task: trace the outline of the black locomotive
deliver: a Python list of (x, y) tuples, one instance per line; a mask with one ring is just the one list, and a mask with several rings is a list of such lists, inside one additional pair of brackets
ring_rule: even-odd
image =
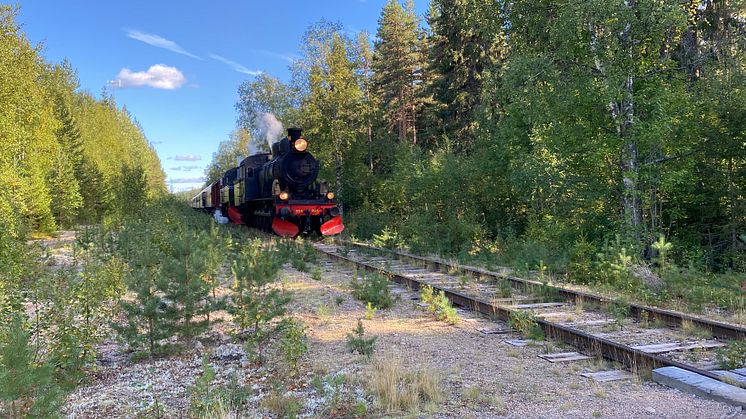
[(316, 181), (319, 168), (318, 162), (308, 150), (308, 141), (302, 137), (302, 130), (298, 128), (289, 128), (287, 137), (273, 144), (271, 153), (256, 154), (243, 159), (238, 166), (227, 171), (221, 179), (208, 186), (191, 200), (192, 207), (216, 214), (216, 219), (226, 213), (231, 223), (246, 224), (267, 231), (272, 231), (281, 236), (294, 237), (300, 234), (336, 235), (342, 232), (344, 228), (334, 193), (330, 191), (325, 183)]

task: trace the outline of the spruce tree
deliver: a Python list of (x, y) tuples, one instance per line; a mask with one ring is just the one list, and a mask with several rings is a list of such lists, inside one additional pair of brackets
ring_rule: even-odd
[(408, 0), (405, 8), (396, 0), (390, 0), (385, 6), (380, 17), (372, 63), (374, 89), (383, 109), (387, 131), (395, 133), (400, 142), (409, 141), (417, 143), (418, 90), (421, 83), (421, 69), (423, 65), (419, 37), (419, 23), (414, 10), (413, 2)]
[(436, 112), (434, 124), (430, 129), (433, 140), (463, 151), (469, 151), (473, 146), (475, 127), (475, 115), (479, 107), (485, 70), (495, 71), (504, 59), (506, 52), (503, 15), (501, 10), (502, 2), (491, 0), (433, 0), (428, 20), (431, 30), (429, 54), (430, 69), (428, 71), (431, 79), (428, 89), (435, 103), (431, 109)]
[(51, 197), (51, 208), (54, 216), (58, 224), (62, 227), (70, 227), (76, 218), (78, 209), (82, 206), (83, 200), (79, 190), (79, 185), (75, 175), (72, 163), (66, 153), (60, 149), (54, 162), (49, 181), (50, 187), (54, 192)]

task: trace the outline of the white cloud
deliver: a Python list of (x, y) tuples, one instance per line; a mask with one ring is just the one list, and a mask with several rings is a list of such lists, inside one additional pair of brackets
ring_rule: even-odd
[(169, 182), (174, 183), (204, 183), (206, 178), (202, 177), (196, 177), (194, 178), (179, 178), (169, 179)]
[(127, 35), (129, 38), (134, 39), (155, 47), (166, 49), (173, 52), (201, 60), (201, 58), (187, 51), (176, 43), (175, 42), (159, 36), (142, 32), (135, 30), (128, 30)]
[(256, 76), (262, 73), (262, 71), (256, 70), (251, 70), (240, 64), (228, 59), (218, 55), (214, 54), (209, 54), (210, 58), (219, 61), (232, 67), (237, 72), (253, 76)]
[(198, 161), (202, 159), (202, 157), (198, 155), (188, 154), (184, 155), (177, 155), (173, 157), (173, 160), (180, 161)]
[(142, 87), (147, 86), (159, 89), (173, 90), (179, 88), (187, 81), (184, 75), (177, 68), (168, 66), (161, 64), (152, 65), (147, 71), (134, 72), (127, 68), (122, 69), (111, 83), (113, 85), (120, 88), (137, 87)]
[(201, 169), (202, 167), (197, 165), (193, 165), (191, 166), (179, 166), (171, 168), (171, 170), (176, 171), (191, 171)]

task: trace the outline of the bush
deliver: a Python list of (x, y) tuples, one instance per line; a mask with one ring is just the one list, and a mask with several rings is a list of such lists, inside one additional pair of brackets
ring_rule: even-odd
[(452, 307), (450, 301), (442, 290), (435, 294), (434, 289), (430, 286), (426, 285), (421, 288), (420, 298), (422, 302), (428, 304), (427, 310), (434, 314), (436, 320), (444, 321), (450, 324), (454, 324), (458, 323), (459, 319), (456, 309)]
[(296, 372), (298, 363), (301, 357), (308, 352), (308, 346), (305, 326), (297, 320), (291, 318), (283, 321), (282, 330), (282, 336), (280, 340), (280, 347), (285, 358), (289, 365), (292, 372)]
[(373, 307), (380, 309), (385, 309), (389, 307), (393, 304), (393, 299), (388, 288), (389, 282), (387, 278), (378, 274), (371, 274), (363, 277), (361, 283), (354, 275), (350, 284), (352, 289), (352, 293), (355, 298), (364, 302), (372, 304)]
[(347, 335), (347, 346), (350, 351), (354, 353), (355, 352), (368, 357), (372, 356), (374, 349), (374, 345), (377, 337), (367, 338), (364, 337), (365, 332), (362, 321), (359, 318), (356, 329), (355, 327), (352, 332)]
[(195, 379), (195, 384), (186, 390), (189, 395), (190, 403), (189, 412), (191, 416), (198, 417), (224, 417), (220, 414), (228, 413), (232, 411), (240, 411), (251, 395), (249, 387), (240, 386), (237, 379), (234, 374), (230, 377), (228, 386), (224, 387), (213, 388), (212, 386), (215, 379), (215, 371), (209, 363), (207, 355), (202, 360), (202, 367), (203, 371), (201, 376)]
[(538, 340), (544, 340), (544, 333), (542, 328), (538, 324), (536, 320), (536, 315), (531, 311), (516, 310), (511, 313), (509, 322), (510, 326), (517, 331), (523, 336), (529, 339)]
[(719, 348), (716, 352), (716, 358), (719, 363), (721, 368), (725, 370), (731, 370), (746, 367), (746, 340), (740, 340), (738, 341), (730, 341), (724, 348)]

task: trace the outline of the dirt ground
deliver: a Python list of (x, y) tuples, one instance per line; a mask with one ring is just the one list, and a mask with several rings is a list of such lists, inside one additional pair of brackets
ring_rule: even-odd
[[(447, 418), (536, 417), (713, 418), (746, 417), (740, 409), (703, 399), (638, 379), (600, 384), (578, 375), (583, 372), (609, 368), (598, 360), (553, 364), (541, 359), (536, 355), (566, 350), (553, 343), (515, 347), (503, 342), (510, 336), (482, 333), (476, 329), (504, 326), (478, 317), (469, 312), (460, 312), (461, 321), (455, 325), (439, 322), (415, 303), (416, 294), (394, 286), (390, 287), (397, 299), (392, 308), (377, 311), (370, 320), (363, 320), (365, 335), (377, 337), (373, 359), (348, 351), (346, 340), (359, 319), (365, 317), (365, 305), (350, 296), (350, 271), (326, 262), (320, 262), (321, 280), (313, 280), (311, 274), (298, 272), (288, 266), (283, 271), (280, 286), (292, 293), (293, 299), (289, 313), (307, 326), (309, 350), (294, 375), (278, 352), (267, 351), (268, 361), (261, 368), (247, 361), (243, 348), (231, 336), (231, 327), (227, 314), (189, 350), (179, 355), (153, 360), (133, 362), (122, 346), (112, 341), (101, 346), (97, 371), (68, 398), (64, 413), (71, 418), (112, 417), (186, 417), (189, 404), (188, 389), (202, 373), (202, 357), (207, 354), (216, 373), (215, 385), (226, 385), (232, 379), (248, 392), (246, 405), (229, 417), (275, 417), (284, 413), (289, 404), (296, 403), (299, 417), (428, 417)], [(443, 396), (439, 403), (425, 403), (410, 411), (386, 411), (370, 389), (378, 366), (398, 362), (406, 370), (435, 376)], [(344, 377), (334, 385), (333, 377)]]

